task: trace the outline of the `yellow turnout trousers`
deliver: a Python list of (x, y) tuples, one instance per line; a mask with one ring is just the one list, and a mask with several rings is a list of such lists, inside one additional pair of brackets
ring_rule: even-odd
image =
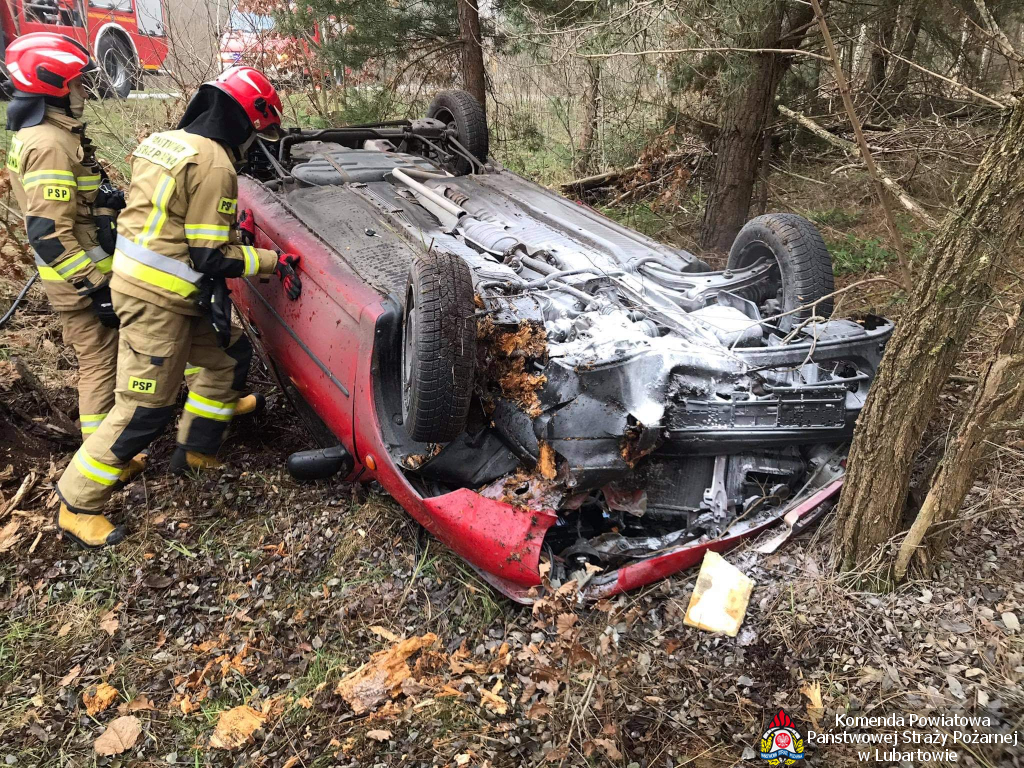
[(103, 326), (92, 309), (88, 308), (58, 312), (62, 325), (64, 342), (73, 348), (78, 361), (79, 373), (78, 389), (79, 417), (83, 440), (96, 431), (111, 409), (114, 403), (114, 390), (117, 366), (118, 330)]
[(114, 406), (97, 430), (86, 440), (58, 482), (60, 499), (75, 513), (100, 513), (128, 461), (152, 442), (175, 417), (177, 398), (187, 363), (200, 368), (190, 381), (190, 390), (179, 426), (177, 443), (186, 450), (209, 455), (217, 454), (247, 379), (252, 353), (251, 345), (240, 329), (234, 329), (229, 347), (220, 348), (208, 318), (181, 314), (114, 290), (111, 298), (121, 322)]

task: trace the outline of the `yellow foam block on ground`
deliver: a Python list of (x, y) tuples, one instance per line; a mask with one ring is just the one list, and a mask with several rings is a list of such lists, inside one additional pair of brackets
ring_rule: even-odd
[(716, 552), (708, 551), (705, 555), (684, 620), (685, 625), (712, 632), (721, 632), (731, 637), (736, 636), (744, 619), (754, 582), (734, 566), (727, 562)]

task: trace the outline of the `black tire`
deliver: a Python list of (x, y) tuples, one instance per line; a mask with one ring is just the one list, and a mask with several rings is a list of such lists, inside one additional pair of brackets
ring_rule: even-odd
[(100, 94), (105, 98), (126, 99), (140, 76), (140, 68), (130, 44), (119, 36), (114, 34), (107, 34), (100, 41), (97, 47), (97, 58), (99, 67), (98, 82)]
[(412, 266), (406, 294), (405, 317), (403, 327), (402, 368), (403, 422), (411, 439), (421, 442), (448, 443), (464, 431), (472, 395), (476, 353), (476, 320), (472, 279), (469, 268), (461, 258), (453, 254), (431, 253), (417, 257)]
[[(459, 143), (480, 162), (486, 162), (489, 149), (488, 129), (485, 111), (472, 94), (463, 90), (447, 90), (436, 94), (428, 109), (426, 117), (436, 119), (455, 129)], [(472, 170), (468, 161), (460, 160), (454, 164), (456, 173), (467, 173)]]
[(736, 237), (728, 257), (728, 268), (742, 268), (752, 265), (766, 256), (774, 257), (777, 267), (765, 288), (750, 298), (760, 305), (765, 300), (776, 299), (783, 313), (802, 307), (808, 307), (773, 321), (784, 332), (813, 314), (825, 318), (831, 316), (833, 309), (833, 299), (825, 299), (812, 308), (808, 306), (817, 300), (834, 292), (834, 277), (831, 257), (819, 231), (810, 220), (795, 214), (774, 213), (760, 216), (748, 222)]

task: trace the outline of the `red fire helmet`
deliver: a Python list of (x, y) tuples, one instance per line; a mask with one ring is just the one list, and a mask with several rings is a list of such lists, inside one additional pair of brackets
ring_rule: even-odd
[(5, 61), (13, 86), (20, 91), (47, 96), (61, 97), (69, 94), (69, 82), (75, 78), (97, 69), (84, 45), (65, 35), (47, 32), (34, 32), (17, 38), (6, 48)]
[(233, 98), (245, 111), (256, 131), (276, 138), (281, 121), (282, 105), (280, 98), (275, 89), (266, 76), (258, 70), (248, 66), (235, 66), (226, 70), (218, 77), (208, 84), (221, 90)]

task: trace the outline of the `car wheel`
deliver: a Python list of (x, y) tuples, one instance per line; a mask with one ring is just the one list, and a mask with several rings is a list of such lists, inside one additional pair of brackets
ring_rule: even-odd
[(774, 324), (784, 331), (788, 331), (801, 321), (814, 315), (825, 318), (831, 316), (833, 309), (833, 299), (824, 299), (811, 308), (810, 304), (834, 292), (834, 277), (831, 257), (820, 233), (812, 222), (799, 215), (775, 213), (757, 217), (746, 224), (735, 239), (728, 257), (728, 267), (737, 269), (748, 267), (767, 257), (772, 259), (775, 265), (768, 279), (757, 290), (745, 292), (746, 296), (757, 303), (765, 316), (773, 316), (785, 312), (791, 313), (777, 319)]
[(115, 35), (108, 34), (98, 43), (97, 54), (100, 69), (99, 78), (99, 91), (104, 98), (127, 98), (131, 91), (139, 75), (139, 69), (131, 46)]
[[(437, 94), (429, 106), (426, 116), (440, 121), (456, 132), (457, 141), (480, 162), (486, 162), (489, 149), (488, 127), (484, 109), (472, 94), (463, 90), (447, 90)], [(468, 161), (460, 160), (455, 163), (455, 171), (460, 174), (467, 173), (472, 170)]]
[(469, 268), (458, 255), (430, 252), (419, 257), (413, 263), (408, 284), (404, 317), (402, 358), (403, 422), (410, 437), (419, 442), (449, 442), (464, 430), (473, 390), (477, 328), (472, 280)]

